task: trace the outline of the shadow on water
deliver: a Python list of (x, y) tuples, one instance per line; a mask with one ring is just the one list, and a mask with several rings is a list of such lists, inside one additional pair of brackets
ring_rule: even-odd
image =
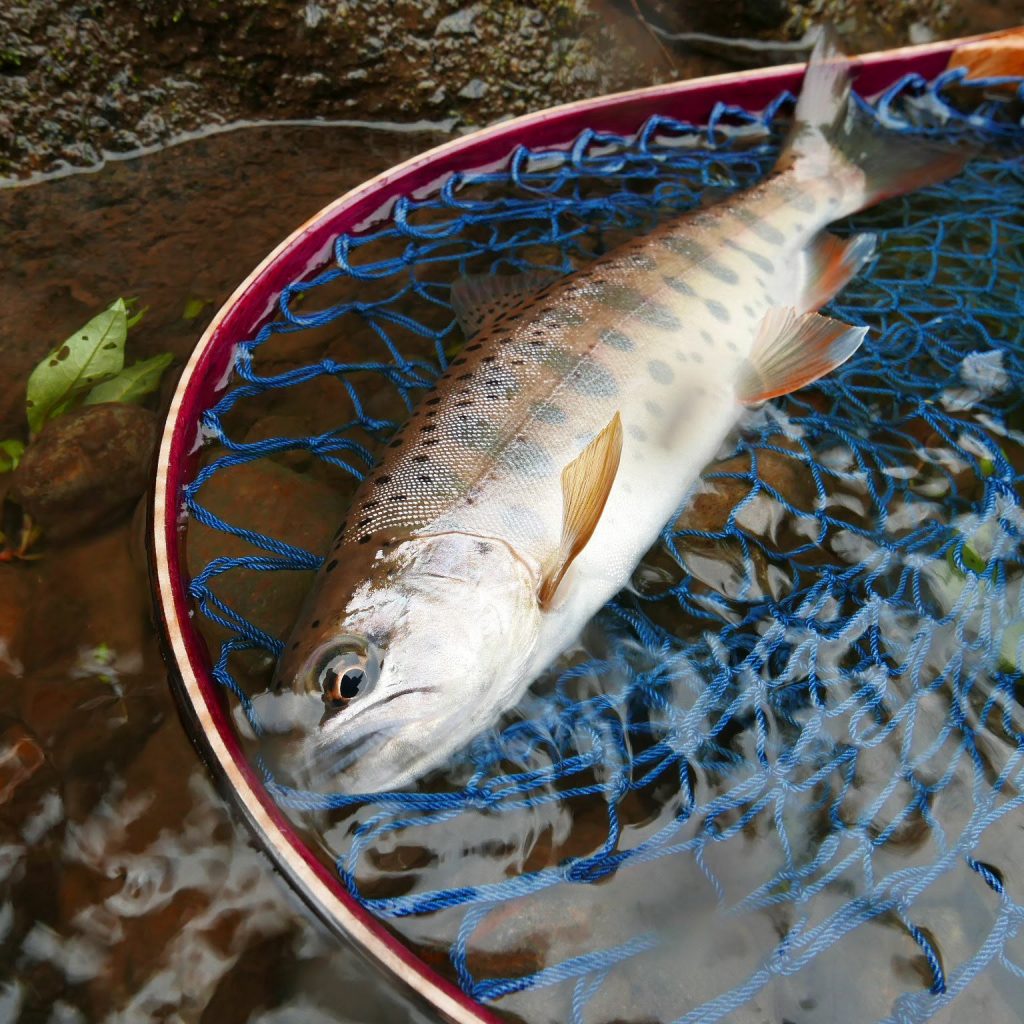
[[(122, 521), (87, 539), (45, 547), (39, 561), (0, 565), (0, 1019), (31, 1021), (342, 1021), (422, 1019), (372, 968), (315, 926), (216, 796), (175, 712), (152, 623), (138, 524)], [(46, 351), (118, 295), (138, 295), (150, 311), (128, 344), (134, 358), (170, 350), (179, 369), (212, 313), (280, 238), (346, 189), (441, 140), (437, 135), (322, 128), (267, 127), (210, 137), (90, 173), (0, 194), (0, 290), (3, 300), (0, 436), (12, 436), (22, 423), (25, 376)], [(165, 406), (175, 380), (165, 380), (161, 405)]]

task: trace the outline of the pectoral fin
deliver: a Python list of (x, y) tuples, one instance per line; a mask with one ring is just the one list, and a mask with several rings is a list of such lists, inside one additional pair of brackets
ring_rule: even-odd
[(548, 608), (561, 581), (573, 561), (590, 539), (604, 509), (620, 463), (622, 444), (622, 425), (617, 411), (611, 421), (561, 473), (563, 504), (562, 531), (559, 548), (545, 570), (538, 593), (540, 608)]
[(868, 327), (855, 327), (815, 313), (800, 315), (791, 306), (771, 309), (764, 317), (750, 356), (740, 373), (736, 387), (737, 399), (746, 404), (754, 404), (795, 391), (829, 373), (848, 359), (860, 345), (867, 332)]

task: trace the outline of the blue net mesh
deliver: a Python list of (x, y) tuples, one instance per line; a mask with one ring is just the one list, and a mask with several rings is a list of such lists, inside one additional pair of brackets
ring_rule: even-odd
[[(985, 149), (958, 179), (857, 215), (836, 231), (874, 230), (880, 256), (832, 303), (831, 314), (872, 329), (861, 351), (835, 374), (752, 415), (623, 592), (495, 733), (475, 739), (449, 774), (418, 791), (364, 796), (289, 788), (263, 765), (269, 790), (334, 860), (347, 889), (477, 998), (530, 1020), (926, 1020), (959, 996), (989, 1019), (1016, 1019), (1024, 998), (1022, 938), (1024, 735), (1020, 666), (1024, 663), (1020, 488), (1024, 459), (1024, 187), (1021, 83), (964, 81), (954, 72), (930, 84), (909, 76), (865, 110), (891, 130), (928, 136), (969, 135)], [(191, 596), (219, 630), (215, 675), (244, 714), (257, 760), (266, 730), (254, 699), (283, 640), (223, 595), (228, 576), (316, 569), (324, 545), (307, 551), (293, 534), (269, 537), (257, 508), (229, 523), (205, 498), (223, 471), (299, 455), (344, 493), (461, 342), (449, 303), (449, 285), (460, 273), (577, 265), (625, 236), (699, 203), (709, 187), (744, 188), (771, 168), (790, 98), (783, 95), (760, 116), (721, 105), (703, 128), (654, 117), (634, 139), (585, 132), (567, 150), (515, 151), (505, 169), (452, 177), (431, 197), (400, 199), (384, 226), (336, 239), (331, 268), (282, 292), (277, 319), (238, 346), (233, 383), (203, 419), (206, 463), (186, 492), (188, 515), (225, 541), (191, 581)], [(245, 431), (290, 393), (320, 383), (331, 423), (305, 436), (253, 437)]]

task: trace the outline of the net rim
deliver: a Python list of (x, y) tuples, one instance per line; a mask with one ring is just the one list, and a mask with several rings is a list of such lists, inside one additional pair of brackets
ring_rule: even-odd
[[(454, 172), (473, 170), (505, 160), (518, 143), (532, 147), (565, 145), (587, 128), (630, 136), (654, 113), (702, 125), (721, 101), (752, 111), (763, 109), (783, 91), (797, 92), (806, 65), (797, 63), (642, 88), (553, 107), (499, 123), (442, 144), (389, 169), (335, 199), (280, 242), (232, 293), (208, 325), (179, 378), (162, 432), (149, 504), (147, 535), (151, 585), (162, 646), (172, 688), (185, 728), (211, 774), (283, 877), (330, 931), (355, 945), (400, 984), (449, 1020), (463, 1024), (496, 1024), (501, 1018), (469, 997), (412, 952), (375, 917), (348, 894), (341, 881), (309, 849), (265, 788), (242, 749), (204, 642), (194, 622), (184, 557), (184, 529), (180, 519), (183, 488), (193, 474), (201, 414), (213, 401), (230, 368), (234, 346), (271, 319), (278, 294), (288, 284), (329, 261), (333, 238), (387, 218), (394, 198), (430, 187)], [(909, 73), (932, 79), (945, 69), (950, 57), (962, 47), (1002, 34), (987, 34), (866, 54), (851, 60), (854, 82), (862, 94), (879, 93)]]

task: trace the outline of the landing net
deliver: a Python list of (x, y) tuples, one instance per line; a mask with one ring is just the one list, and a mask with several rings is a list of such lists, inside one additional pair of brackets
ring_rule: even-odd
[[(470, 745), (449, 774), (414, 792), (362, 796), (289, 788), (264, 766), (267, 788), (294, 819), (319, 831), (350, 894), (394, 927), (477, 1000), (532, 1020), (927, 1020), (951, 1002), (1006, 1020), (1024, 1001), (1024, 749), (1021, 477), (1024, 470), (1024, 133), (1021, 83), (964, 81), (955, 71), (930, 84), (911, 75), (866, 109), (891, 132), (974, 139), (984, 151), (958, 178), (839, 223), (836, 232), (875, 231), (879, 255), (827, 311), (841, 320), (872, 328), (862, 349), (836, 373), (751, 415), (704, 478), (702, 495), (664, 534), (630, 588), (605, 608), (575, 651), (536, 684), (518, 712)], [(241, 662), (259, 652), (275, 659), (283, 644), (219, 596), (227, 575), (316, 569), (322, 554), (261, 531), (258, 507), (242, 522), (227, 522), (204, 504), (204, 487), (222, 470), (300, 452), (341, 482), (362, 478), (383, 443), (462, 343), (449, 302), (449, 284), (462, 273), (577, 266), (616, 241), (701, 202), (710, 189), (747, 187), (771, 168), (792, 99), (782, 95), (760, 116), (722, 105), (702, 128), (655, 116), (634, 139), (584, 132), (567, 150), (516, 150), (505, 169), (449, 178), (430, 198), (401, 198), (382, 227), (336, 238), (331, 268), (282, 292), (275, 320), (237, 348), (234, 378), (202, 422), (209, 457), (184, 497), (190, 517), (253, 550), (213, 559), (191, 580), (190, 595), (222, 632), (215, 673), (259, 742), (264, 726)], [(245, 440), (232, 421), (247, 406), (250, 423), (285, 391), (317, 381), (334, 389), (336, 426), (313, 435)], [(361, 338), (358, 355), (302, 357), (305, 334)], [(300, 355), (274, 364), (276, 346)]]

